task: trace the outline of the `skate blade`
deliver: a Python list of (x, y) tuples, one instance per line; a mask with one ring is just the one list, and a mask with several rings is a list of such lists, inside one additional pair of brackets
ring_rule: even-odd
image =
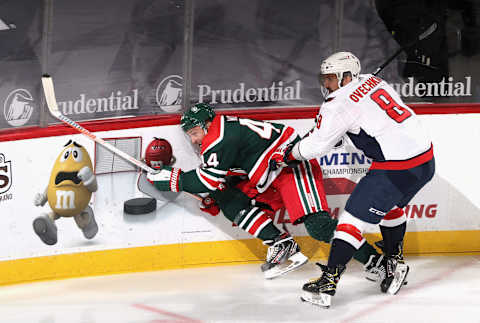
[(372, 282), (377, 283), (381, 282), (381, 280), (377, 277), (374, 278), (369, 276), (366, 276), (365, 279)]
[(397, 294), (403, 285), (405, 285), (405, 281), (409, 271), (409, 266), (405, 264), (397, 264), (393, 280), (387, 291), (389, 294), (393, 295)]
[[(366, 275), (365, 278), (367, 280), (375, 283), (379, 283), (378, 284), (382, 282), (383, 280), (384, 279), (379, 279), (378, 280), (378, 276), (374, 276), (377, 277), (377, 278), (374, 278), (371, 276)], [(408, 283), (407, 279), (405, 279), (403, 283), (403, 285), (407, 285)]]
[(300, 297), (302, 301), (311, 303), (312, 304), (322, 307), (327, 308), (329, 308), (331, 304), (331, 300), (332, 296), (327, 294), (319, 293), (321, 294), (313, 294), (309, 292), (303, 291), (302, 295)]
[(287, 273), (295, 270), (302, 266), (308, 262), (308, 258), (301, 253), (300, 251), (293, 255), (284, 263), (276, 266), (264, 272), (264, 279), (272, 279), (278, 277)]

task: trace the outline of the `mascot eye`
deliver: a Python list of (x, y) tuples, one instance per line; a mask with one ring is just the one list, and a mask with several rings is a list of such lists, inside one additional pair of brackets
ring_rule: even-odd
[(66, 149), (65, 150), (60, 159), (60, 162), (65, 162), (67, 160), (71, 153), (72, 149), (71, 147)]
[(82, 159), (83, 155), (81, 149), (80, 149), (76, 147), (75, 146), (72, 150), (72, 154), (75, 161), (78, 162), (82, 161), (83, 157)]

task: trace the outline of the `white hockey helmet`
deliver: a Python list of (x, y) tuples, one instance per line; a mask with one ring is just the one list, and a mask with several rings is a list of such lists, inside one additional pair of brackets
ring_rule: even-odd
[(334, 74), (337, 76), (338, 82), (339, 87), (341, 87), (341, 82), (344, 76), (344, 72), (350, 72), (351, 76), (353, 80), (357, 80), (361, 70), (360, 60), (353, 54), (350, 52), (343, 52), (338, 52), (328, 57), (322, 61), (320, 69), (320, 73), (319, 77), (326, 74)]

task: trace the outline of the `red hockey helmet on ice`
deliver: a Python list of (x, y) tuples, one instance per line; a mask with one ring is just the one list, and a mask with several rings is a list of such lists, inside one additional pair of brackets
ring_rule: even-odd
[(154, 137), (154, 138), (147, 147), (145, 153), (145, 160), (148, 166), (155, 168), (159, 168), (163, 165), (170, 165), (174, 163), (174, 158), (172, 152), (172, 148), (170, 144), (166, 139), (158, 138)]

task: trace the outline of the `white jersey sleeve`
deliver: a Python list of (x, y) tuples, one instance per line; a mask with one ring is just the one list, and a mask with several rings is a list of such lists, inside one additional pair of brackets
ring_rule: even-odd
[(351, 115), (342, 111), (342, 107), (337, 104), (337, 102), (332, 101), (323, 104), (316, 118), (316, 122), (314, 127), (307, 136), (300, 141), (295, 146), (292, 151), (293, 157), (299, 160), (309, 160), (326, 154), (352, 126), (352, 120)]
[(352, 82), (328, 95), (325, 102), (320, 109), (317, 124), (309, 136), (297, 143), (292, 151), (293, 157), (299, 159), (309, 159), (322, 156), (329, 151), (342, 135), (346, 134), (357, 148), (363, 151), (365, 155), (375, 161), (401, 161), (410, 159), (430, 150), (431, 142), (418, 117), (402, 100), (396, 91), (382, 79), (372, 75), (360, 75), (358, 80)]

